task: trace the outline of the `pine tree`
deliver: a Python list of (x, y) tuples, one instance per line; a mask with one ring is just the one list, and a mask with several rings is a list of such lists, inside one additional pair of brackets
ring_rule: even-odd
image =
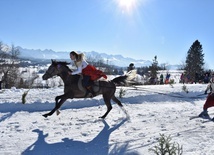
[(187, 54), (186, 61), (186, 65), (185, 67), (186, 73), (189, 78), (189, 80), (193, 81), (197, 81), (197, 76), (203, 73), (204, 60), (204, 56), (202, 46), (198, 40), (196, 40), (192, 45), (188, 51)]
[(157, 56), (155, 56), (153, 60), (152, 66), (149, 67), (149, 69), (151, 72), (151, 76), (152, 78), (156, 78), (157, 77), (158, 65)]

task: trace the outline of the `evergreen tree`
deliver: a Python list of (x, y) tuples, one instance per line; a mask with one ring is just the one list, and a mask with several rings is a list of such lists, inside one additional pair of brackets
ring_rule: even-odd
[(152, 66), (149, 67), (150, 73), (152, 78), (156, 78), (157, 77), (158, 65), (157, 56), (155, 56), (153, 60)]
[(198, 40), (196, 40), (192, 45), (190, 48), (187, 53), (186, 62), (185, 68), (187, 76), (190, 78), (188, 79), (192, 81), (196, 81), (198, 80), (197, 78), (199, 74), (200, 76), (203, 72), (204, 58), (204, 56), (202, 46)]

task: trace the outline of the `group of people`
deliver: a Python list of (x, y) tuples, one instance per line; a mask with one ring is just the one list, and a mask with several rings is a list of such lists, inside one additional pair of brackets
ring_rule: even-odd
[(166, 77), (164, 82), (164, 77), (162, 73), (160, 76), (160, 84), (165, 84), (163, 83), (168, 84), (170, 83), (170, 74), (168, 73), (167, 72)]
[(184, 83), (182, 84), (187, 83), (196, 83), (194, 84), (199, 83), (207, 83), (205, 84), (209, 83), (210, 79), (210, 74), (208, 71), (207, 73), (200, 75), (202, 74), (195, 73), (194, 79), (193, 77), (192, 80), (188, 74), (186, 74), (182, 73), (180, 77), (180, 83)]

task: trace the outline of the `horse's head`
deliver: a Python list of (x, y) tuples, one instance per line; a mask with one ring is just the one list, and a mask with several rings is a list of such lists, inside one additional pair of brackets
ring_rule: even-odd
[(59, 62), (52, 60), (52, 64), (50, 65), (48, 69), (42, 77), (43, 80), (46, 80), (54, 76), (59, 75), (62, 73), (63, 69), (64, 69), (66, 68), (68, 72), (69, 69), (66, 65), (70, 63), (63, 62)]

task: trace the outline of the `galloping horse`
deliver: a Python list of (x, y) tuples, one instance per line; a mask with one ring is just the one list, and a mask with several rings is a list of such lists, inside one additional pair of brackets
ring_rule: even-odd
[[(81, 75), (71, 75), (67, 72), (71, 71), (67, 65), (70, 63), (65, 62), (61, 62), (53, 61), (52, 59), (52, 63), (49, 67), (45, 74), (42, 76), (43, 80), (46, 80), (54, 76), (60, 76), (64, 83), (64, 94), (59, 96), (56, 96), (55, 101), (55, 106), (52, 111), (43, 115), (45, 117), (51, 116), (56, 110), (59, 115), (59, 109), (66, 100), (70, 98), (70, 99), (77, 98), (85, 98), (86, 90), (82, 85), (82, 79)], [(101, 80), (94, 82), (93, 86), (92, 87), (95, 93), (95, 95), (99, 95), (102, 94), (103, 96), (104, 101), (107, 107), (107, 111), (104, 115), (100, 117), (104, 119), (108, 114), (111, 111), (112, 107), (110, 100), (112, 99), (115, 103), (116, 102), (119, 107), (127, 114), (121, 103), (115, 96), (116, 86), (115, 84), (123, 84), (127, 81), (125, 80), (129, 77), (126, 75), (121, 76), (117, 77), (110, 81)]]

